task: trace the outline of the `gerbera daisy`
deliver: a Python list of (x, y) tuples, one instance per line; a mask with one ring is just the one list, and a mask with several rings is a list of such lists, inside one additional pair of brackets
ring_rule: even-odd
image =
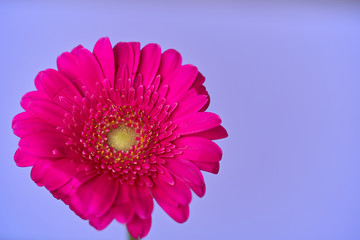
[(55, 198), (60, 199), (81, 218), (88, 219), (90, 224), (97, 229), (102, 230), (114, 219), (121, 223), (126, 224), (129, 232), (134, 238), (146, 236), (150, 229), (154, 198), (166, 213), (180, 224), (189, 218), (189, 205), (192, 196), (190, 189), (201, 198), (205, 192), (205, 185), (201, 170), (218, 174), (222, 151), (212, 140), (226, 137), (228, 132), (220, 125), (221, 119), (215, 113), (205, 112), (209, 104), (209, 96), (203, 84), (205, 79), (195, 66), (182, 64), (181, 55), (173, 49), (162, 52), (158, 44), (149, 44), (140, 50), (140, 44), (135, 42), (128, 43), (120, 42), (113, 49), (108, 38), (102, 38), (96, 44), (92, 53), (81, 46), (62, 54), (57, 60), (58, 70), (49, 69), (39, 73), (35, 80), (36, 91), (29, 92), (22, 97), (21, 104), (25, 111), (14, 117), (12, 126), (15, 134), (20, 137), (19, 147), (15, 154), (15, 163), (21, 167), (33, 166), (30, 177), (40, 186), (45, 186)]

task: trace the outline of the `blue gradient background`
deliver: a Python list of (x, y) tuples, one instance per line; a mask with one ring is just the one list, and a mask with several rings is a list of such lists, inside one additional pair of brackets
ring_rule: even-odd
[(251, 4), (231, 2), (199, 1), (178, 1), (124, 3), (108, 1), (80, 1), (56, 3), (1, 1), (0, 6), (0, 79), (1, 129), (0, 148), (0, 239), (126, 239), (125, 226), (113, 222), (107, 229), (98, 232), (78, 217), (61, 202), (53, 198), (46, 189), (37, 187), (30, 178), (30, 168), (18, 168), (13, 161), (13, 154), (17, 148), (18, 138), (14, 136), (10, 127), (13, 116), (22, 111), (19, 102), (23, 94), (34, 89), (33, 79), (40, 70), (56, 67), (56, 56), (80, 44), (91, 49), (100, 37), (109, 36), (113, 44), (122, 41), (140, 41), (142, 45), (153, 42), (159, 43), (163, 50), (173, 47), (182, 53), (184, 62), (196, 65), (207, 78), (206, 85), (212, 99), (209, 111), (219, 113), (230, 135), (226, 140), (218, 141), (224, 152), (219, 175), (204, 174), (207, 185), (207, 194), (201, 199), (194, 196), (189, 220), (181, 225), (174, 222), (157, 205), (154, 210), (152, 229), (146, 239), (177, 239), (316, 240), (345, 240), (360, 239), (360, 120), (360, 7), (354, 4)]

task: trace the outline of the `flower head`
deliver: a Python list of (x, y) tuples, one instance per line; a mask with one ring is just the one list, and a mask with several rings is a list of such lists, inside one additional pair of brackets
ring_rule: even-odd
[(182, 65), (181, 55), (176, 51), (171, 49), (161, 53), (160, 46), (150, 43), (140, 50), (140, 43), (118, 43), (113, 49), (108, 38), (102, 38), (96, 43), (93, 53), (79, 45), (73, 51), (63, 53), (57, 60), (58, 70), (49, 69), (39, 73), (35, 80), (37, 90), (24, 95), (20, 103), (25, 111), (14, 117), (12, 126), (15, 134), (20, 137), (19, 147), (15, 154), (15, 163), (22, 167), (33, 166), (30, 177), (40, 186), (45, 186), (55, 198), (60, 199), (83, 219), (88, 219), (91, 225), (100, 230), (104, 228), (114, 219), (126, 225), (133, 238), (146, 236), (150, 229), (154, 198), (169, 216), (181, 224), (189, 218), (190, 189), (201, 198), (205, 193), (205, 185), (201, 170), (217, 174), (223, 151), (211, 140), (227, 137), (226, 130), (220, 125), (221, 119), (215, 113), (205, 112), (209, 104), (209, 96), (203, 84), (205, 80), (196, 67), (189, 65)]

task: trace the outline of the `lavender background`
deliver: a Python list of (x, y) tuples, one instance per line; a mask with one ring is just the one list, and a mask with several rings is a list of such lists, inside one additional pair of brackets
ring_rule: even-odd
[(181, 225), (174, 222), (157, 205), (154, 210), (152, 230), (146, 239), (183, 239), (307, 240), (360, 239), (360, 110), (360, 7), (351, 3), (288, 4), (284, 2), (275, 4), (250, 4), (227, 1), (182, 1), (121, 3), (117, 1), (30, 2), (0, 1), (0, 79), (1, 129), (0, 148), (0, 239), (126, 239), (125, 227), (114, 221), (105, 231), (98, 232), (78, 217), (61, 202), (53, 198), (46, 189), (37, 187), (30, 178), (30, 168), (17, 168), (12, 158), (19, 141), (10, 128), (12, 117), (22, 111), (19, 102), (22, 95), (34, 89), (33, 79), (40, 70), (55, 67), (56, 57), (79, 44), (91, 49), (100, 37), (109, 36), (113, 44), (122, 41), (140, 41), (142, 45), (152, 42), (159, 43), (163, 49), (174, 48), (182, 53), (184, 62), (196, 65), (207, 78), (206, 85), (213, 101), (209, 110), (219, 114), (230, 135), (229, 139), (218, 141), (224, 152), (220, 173), (216, 175), (204, 173), (208, 191), (202, 199), (193, 196), (189, 221)]

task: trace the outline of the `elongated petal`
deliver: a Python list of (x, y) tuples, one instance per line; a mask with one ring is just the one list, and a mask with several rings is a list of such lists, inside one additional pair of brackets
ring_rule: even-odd
[(111, 179), (105, 174), (103, 174), (84, 183), (78, 188), (71, 202), (71, 207), (75, 210), (82, 214), (87, 218), (90, 217), (96, 217), (101, 216), (107, 212), (113, 204), (117, 196), (118, 185), (118, 181)]
[[(175, 207), (179, 206), (177, 199), (172, 198), (172, 195), (168, 194), (167, 190), (165, 189), (163, 189), (157, 185), (158, 186), (156, 186), (150, 189), (154, 198), (160, 206), (166, 205), (167, 206), (171, 207)], [(192, 193), (189, 190), (190, 194)]]
[(211, 129), (220, 125), (221, 121), (220, 117), (217, 115), (213, 113), (205, 112), (196, 112), (198, 113), (189, 114), (177, 119), (173, 122), (176, 126), (176, 128), (173, 133), (175, 133), (183, 135), (193, 134), (199, 132), (205, 131)]
[(160, 165), (157, 167), (159, 168), (161, 172), (159, 172), (158, 176), (157, 176), (159, 180), (163, 181), (169, 184), (169, 185), (173, 185), (175, 184), (175, 180), (171, 173), (165, 168)]
[(120, 184), (119, 187), (116, 203), (116, 204), (120, 204), (129, 202), (131, 201), (130, 197), (130, 193), (129, 185), (127, 184)]
[(129, 191), (131, 202), (136, 214), (142, 219), (146, 219), (150, 217), (153, 210), (153, 202), (151, 194), (147, 187), (134, 186), (129, 188), (130, 191)]
[(204, 111), (209, 107), (210, 103), (210, 97), (205, 87), (203, 86), (198, 86), (196, 87), (195, 88), (196, 92), (201, 95), (205, 95), (207, 96), (207, 100), (208, 100), (206, 104), (202, 107), (200, 111)]
[(55, 126), (49, 124), (42, 120), (32, 117), (25, 119), (19, 119), (13, 122), (13, 128), (14, 134), (18, 136), (19, 137), (23, 137), (32, 134), (42, 131), (55, 131)]
[(136, 42), (132, 42), (128, 43), (121, 42), (116, 45), (115, 46), (113, 50), (114, 52), (116, 70), (121, 64), (125, 64), (127, 66), (129, 73), (129, 77), (133, 80), (137, 71), (138, 66), (140, 57), (140, 43)]
[(164, 204), (160, 205), (160, 202), (159, 204), (167, 214), (178, 223), (184, 223), (189, 217), (189, 206), (187, 205), (179, 205), (175, 207), (170, 206), (166, 204)]
[(22, 167), (26, 167), (33, 166), (39, 159), (39, 158), (25, 153), (19, 149), (17, 149), (16, 153), (15, 151), (14, 159), (16, 163), (17, 166)]
[(189, 215), (189, 210), (188, 205), (191, 200), (191, 194), (189, 188), (177, 178), (175, 185), (170, 189), (163, 185), (160, 181), (156, 182), (156, 186), (151, 189), (153, 195), (156, 200), (160, 206), (166, 212), (176, 221), (180, 223), (186, 221)]
[(129, 76), (129, 73), (128, 68), (126, 64), (120, 64), (117, 68), (116, 76), (114, 86), (115, 90), (120, 90), (125, 89), (125, 81), (128, 80)]
[(71, 197), (74, 191), (76, 190), (71, 183), (72, 181), (72, 179), (70, 180), (62, 186), (55, 190), (51, 191), (52, 195), (57, 199), (59, 199), (63, 201), (64, 203), (68, 205), (70, 203)]
[(109, 212), (99, 217), (93, 217), (89, 219), (89, 224), (98, 230), (102, 230), (108, 226), (114, 218), (110, 212)]
[(44, 131), (28, 135), (22, 138), (19, 143), (19, 147), (23, 152), (33, 156), (44, 157), (55, 158), (68, 157), (69, 149), (65, 146), (66, 138), (62, 135), (56, 132)]
[(215, 143), (208, 139), (199, 137), (194, 137), (190, 136), (188, 137), (182, 137), (176, 140), (176, 144), (183, 145), (187, 146), (187, 148), (183, 150), (182, 149), (183, 153), (179, 155), (179, 158), (202, 162), (216, 162), (221, 160), (222, 156), (222, 151), (220, 147)]
[(33, 118), (33, 116), (27, 112), (22, 112), (18, 114), (13, 118), (12, 123), (12, 127), (14, 127), (14, 125), (20, 122)]
[(158, 72), (159, 75), (163, 78), (167, 77), (169, 74), (177, 68), (181, 66), (182, 60), (180, 53), (173, 49), (169, 49), (162, 53), (161, 60)]
[(176, 179), (174, 185), (170, 185), (162, 181), (157, 180), (153, 180), (155, 181), (155, 185), (151, 190), (155, 199), (156, 199), (158, 203), (164, 201), (162, 202), (167, 202), (170, 204), (171, 202), (176, 203), (172, 205), (179, 205), (177, 204), (185, 205), (189, 204), (191, 201), (191, 193), (189, 187), (185, 184), (178, 178), (174, 178)]
[(202, 132), (196, 133), (191, 136), (195, 136), (200, 137), (211, 139), (209, 140), (212, 140), (220, 139), (228, 137), (228, 134), (226, 130), (223, 126), (220, 125), (216, 127)]
[(50, 191), (57, 189), (73, 178), (76, 173), (76, 163), (72, 160), (74, 159), (63, 158), (65, 159), (61, 159), (53, 161), (51, 160), (48, 168), (45, 173), (44, 178), (44, 186)]
[(144, 219), (141, 218), (136, 215), (134, 215), (133, 219), (127, 224), (127, 228), (129, 232), (134, 239), (142, 238), (146, 236), (149, 233), (151, 225), (151, 217)]
[(39, 86), (40, 85), (43, 91), (53, 100), (57, 103), (58, 103), (59, 105), (60, 101), (59, 97), (62, 96), (72, 100), (75, 96), (81, 97), (81, 93), (80, 92), (74, 84), (67, 78), (57, 71), (52, 69), (48, 69), (39, 73), (35, 80), (35, 84)]
[(189, 185), (194, 192), (200, 197), (204, 196), (205, 192), (205, 184), (203, 176), (200, 171), (199, 168), (189, 161), (180, 159), (172, 159), (167, 161), (165, 165), (167, 169), (168, 169), (175, 175), (184, 180), (185, 183)]
[(220, 168), (219, 162), (200, 162), (196, 161), (192, 163), (195, 165), (201, 170), (215, 174), (217, 174), (219, 172), (219, 168)]
[(198, 73), (192, 87), (195, 87), (202, 86), (205, 81), (205, 77), (199, 72)]
[(71, 159), (63, 158), (65, 159), (53, 160), (45, 159), (41, 159), (37, 161), (32, 169), (31, 174), (32, 179), (40, 186), (44, 186), (50, 191), (57, 189), (62, 186), (66, 183), (72, 178), (73, 178), (76, 172), (76, 166), (75, 162)]
[(169, 103), (173, 103), (180, 99), (184, 93), (188, 90), (193, 83), (195, 79), (198, 72), (197, 68), (195, 66), (189, 65), (185, 65), (178, 68), (166, 77), (162, 83), (164, 85), (169, 85), (169, 89), (167, 95), (167, 99)]
[(34, 182), (39, 186), (44, 186), (44, 176), (46, 171), (49, 166), (48, 161), (50, 160), (43, 159), (39, 159), (34, 165), (34, 166), (31, 171), (31, 177)]
[(50, 100), (46, 93), (38, 91), (33, 91), (26, 93), (22, 98), (20, 103), (23, 109), (27, 111), (30, 109), (28, 108), (31, 103), (35, 101), (42, 101), (49, 102)]
[(133, 208), (130, 202), (126, 202), (128, 203), (118, 204), (114, 205), (111, 210), (112, 214), (118, 222), (125, 224), (127, 223), (131, 220), (135, 213)]
[(114, 55), (111, 43), (110, 42), (109, 38), (105, 37), (107, 38), (102, 38), (96, 43), (94, 48), (93, 53), (97, 59), (100, 65), (105, 78), (107, 78), (110, 82), (112, 87), (114, 87), (115, 70), (115, 66)]
[(62, 54), (57, 58), (57, 64), (58, 70), (68, 78), (74, 81), (74, 80), (78, 79), (80, 74), (78, 70), (78, 61), (75, 55), (69, 52), (66, 52)]
[(141, 73), (143, 78), (143, 84), (146, 88), (147, 87), (152, 83), (158, 70), (161, 58), (161, 49), (159, 45), (155, 44), (148, 44), (141, 50), (139, 66), (138, 71), (138, 73)]
[(184, 97), (181, 100), (180, 99), (176, 108), (171, 114), (169, 118), (169, 120), (173, 120), (185, 115), (193, 113), (198, 112), (205, 106), (208, 101), (207, 97), (204, 95), (199, 95), (193, 91), (188, 91)]
[(97, 88), (96, 83), (98, 82), (102, 82), (104, 78), (103, 74), (98, 62), (97, 61), (93, 54), (88, 50), (84, 48), (80, 49), (79, 48), (78, 57), (78, 65), (81, 79), (82, 79), (83, 84), (84, 84), (89, 88), (92, 93), (96, 93), (97, 92)]
[[(80, 186), (84, 183), (96, 177), (97, 176), (96, 172), (91, 173), (83, 171), (81, 171), (76, 173), (75, 177), (74, 177), (65, 184), (59, 188), (55, 190), (51, 191), (51, 192), (55, 198), (60, 199), (66, 204), (69, 205), (75, 193), (79, 186)], [(81, 218), (85, 219), (85, 218), (84, 214), (77, 211), (73, 209), (77, 215), (78, 214)]]
[(61, 126), (63, 123), (64, 117), (67, 112), (64, 109), (57, 105), (53, 103), (45, 101), (32, 101), (28, 106), (28, 110), (32, 113), (37, 117), (55, 126)]

